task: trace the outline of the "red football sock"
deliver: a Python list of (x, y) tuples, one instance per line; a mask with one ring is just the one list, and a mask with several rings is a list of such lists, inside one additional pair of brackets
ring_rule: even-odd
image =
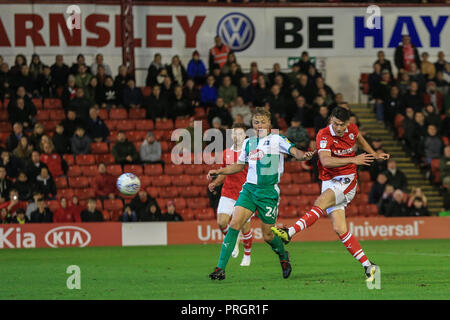
[(362, 248), (357, 239), (351, 233), (347, 232), (341, 236), (340, 237), (340, 238), (342, 242), (346, 247), (348, 251), (352, 254), (354, 258), (364, 265), (365, 265), (368, 260), (362, 249)]
[(249, 255), (251, 254), (251, 250), (253, 238), (252, 232), (251, 230), (244, 234), (242, 240), (243, 238), (244, 251), (244, 255), (250, 256)]
[(219, 227), (224, 235), (226, 236), (227, 233), (229, 228), (229, 224), (227, 224), (225, 228), (221, 228), (219, 225)]
[(325, 215), (325, 213), (321, 208), (317, 206), (313, 206), (310, 211), (309, 211), (299, 218), (297, 222), (294, 224), (293, 228), (294, 228), (296, 232), (298, 232), (305, 229), (309, 227), (317, 221), (320, 217)]

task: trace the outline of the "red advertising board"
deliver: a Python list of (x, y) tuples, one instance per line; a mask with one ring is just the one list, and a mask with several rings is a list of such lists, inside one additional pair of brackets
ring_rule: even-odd
[(81, 223), (71, 224), (53, 223), (31, 224), (22, 225), (16, 224), (10, 224), (0, 225), (0, 249), (13, 248), (39, 248), (52, 247), (54, 248), (67, 247), (104, 246), (122, 246), (122, 223), (116, 223), (100, 222), (98, 223)]
[[(427, 239), (450, 238), (450, 218), (442, 217), (398, 218), (383, 218), (355, 218), (347, 219), (349, 231), (361, 240), (402, 239)], [(219, 243), (223, 241), (223, 236), (215, 221), (191, 221), (193, 222), (175, 223), (169, 222), (167, 232), (168, 244), (194, 244)], [(338, 239), (337, 235), (333, 231), (330, 219), (324, 218), (316, 222), (314, 226), (302, 232), (292, 239), (294, 241), (333, 241)], [(259, 242), (263, 241), (259, 219), (252, 219), (252, 227), (255, 241)], [(295, 223), (296, 219), (279, 219), (278, 225), (291, 225)]]

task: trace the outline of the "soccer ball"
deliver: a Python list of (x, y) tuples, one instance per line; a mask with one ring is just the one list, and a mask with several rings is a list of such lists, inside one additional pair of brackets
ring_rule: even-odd
[(125, 173), (118, 177), (116, 184), (118, 189), (122, 194), (127, 195), (129, 196), (134, 195), (139, 192), (141, 184), (139, 178), (135, 175), (131, 173)]

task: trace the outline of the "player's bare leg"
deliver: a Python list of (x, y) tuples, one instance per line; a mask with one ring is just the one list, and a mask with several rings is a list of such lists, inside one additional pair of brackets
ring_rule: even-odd
[(288, 278), (292, 270), (292, 268), (290, 264), (289, 255), (288, 251), (285, 250), (282, 240), (271, 231), (275, 224), (269, 224), (261, 223), (261, 227), (264, 240), (267, 243), (271, 246), (273, 251), (279, 256), (280, 262), (282, 268), (283, 278)]
[(298, 219), (298, 220), (292, 227), (286, 228), (287, 227), (279, 228), (273, 227), (272, 232), (281, 238), (285, 244), (289, 243), (291, 239), (296, 233), (305, 229), (309, 227), (315, 223), (320, 217), (326, 215), (326, 209), (331, 207), (335, 205), (336, 201), (335, 192), (331, 189), (327, 189), (315, 200), (314, 205), (311, 209)]
[(358, 240), (352, 234), (348, 232), (345, 214), (345, 211), (341, 209), (333, 211), (334, 212), (330, 213), (330, 217), (332, 224), (334, 230), (341, 240), (344, 245), (352, 256), (361, 263), (365, 270), (366, 278), (367, 281), (373, 281), (375, 273), (378, 267), (374, 263), (370, 262), (364, 253)]
[(250, 266), (251, 260), (251, 250), (253, 238), (251, 227), (251, 225), (249, 221), (247, 221), (241, 230), (243, 237), (242, 236), (244, 247), (244, 253), (242, 261), (240, 265), (241, 266)]
[(231, 255), (232, 251), (234, 248), (240, 231), (246, 222), (251, 216), (254, 213), (250, 210), (240, 206), (235, 206), (228, 230), (227, 234), (224, 239), (222, 245), (218, 264), (215, 270), (208, 276), (213, 280), (221, 280), (225, 279), (225, 268)]

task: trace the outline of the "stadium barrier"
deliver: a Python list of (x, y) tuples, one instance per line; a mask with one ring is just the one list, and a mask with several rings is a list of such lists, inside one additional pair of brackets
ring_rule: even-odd
[[(222, 242), (223, 236), (214, 220), (209, 221), (120, 223), (116, 222), (84, 223), (63, 224), (59, 223), (18, 225), (14, 224), (0, 225), (0, 249), (13, 248), (45, 248), (103, 246), (171, 245), (178, 244), (217, 244)], [(450, 218), (442, 217), (432, 217), (406, 218), (352, 218), (348, 219), (349, 230), (360, 240), (406, 239), (450, 239)], [(310, 229), (305, 230), (293, 239), (293, 241), (333, 241), (338, 239), (333, 231), (330, 219), (321, 219)], [(252, 219), (252, 226), (255, 242), (263, 242), (260, 223), (257, 219)], [(293, 219), (279, 219), (278, 225), (292, 225), (297, 220)]]

